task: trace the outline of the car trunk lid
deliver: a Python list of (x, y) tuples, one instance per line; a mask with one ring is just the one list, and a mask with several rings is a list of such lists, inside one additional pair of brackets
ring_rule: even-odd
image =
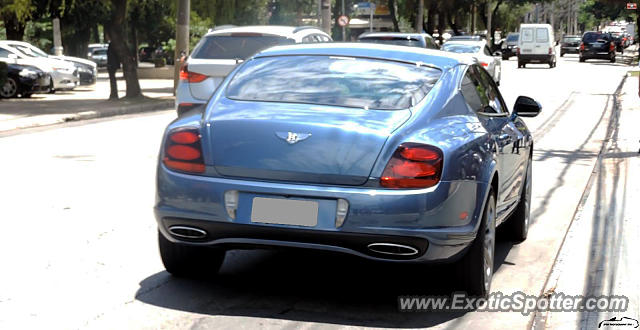
[(305, 183), (347, 185), (361, 185), (366, 182), (381, 150), (390, 134), (411, 116), (410, 110), (370, 110), (318, 105), (283, 103), (238, 101), (227, 99), (218, 100), (207, 119), (207, 144), (212, 156), (208, 161), (222, 176)]

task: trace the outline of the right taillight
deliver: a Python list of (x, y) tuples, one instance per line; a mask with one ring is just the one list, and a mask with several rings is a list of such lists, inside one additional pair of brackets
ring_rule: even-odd
[(198, 173), (203, 173), (205, 169), (200, 140), (200, 135), (197, 129), (183, 129), (174, 131), (169, 133), (165, 142), (163, 162), (165, 166), (171, 169), (185, 172)]
[(426, 188), (434, 186), (441, 180), (443, 157), (440, 149), (433, 146), (414, 143), (404, 143), (398, 147), (389, 161), (384, 171), (380, 180), (381, 186), (388, 188), (394, 188), (398, 189), (405, 188)]
[(517, 46), (516, 51), (517, 55), (520, 55), (521, 54), (519, 46), (518, 48)]
[(584, 51), (585, 49), (585, 45), (586, 44), (582, 43), (580, 45), (580, 51)]
[(185, 81), (191, 83), (198, 83), (203, 81), (208, 78), (208, 77), (209, 76), (198, 73), (189, 71), (187, 62), (184, 62), (184, 63), (181, 67), (179, 76), (181, 81)]

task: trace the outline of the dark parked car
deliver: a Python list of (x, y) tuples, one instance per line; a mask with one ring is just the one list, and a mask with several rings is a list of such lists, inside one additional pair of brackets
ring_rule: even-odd
[(616, 47), (614, 39), (610, 33), (600, 32), (587, 32), (584, 33), (580, 47), (580, 56), (579, 61), (584, 62), (589, 59), (603, 59), (608, 60), (612, 63), (615, 63), (616, 55)]
[(41, 70), (33, 66), (14, 64), (8, 64), (8, 75), (7, 80), (4, 85), (0, 89), (0, 96), (4, 98), (10, 98), (18, 96), (25, 97), (29, 97), (35, 93), (48, 93), (50, 89), (50, 83), (51, 79), (49, 75)]
[(169, 124), (164, 134), (157, 169), (155, 209), (161, 258), (167, 271), (173, 275), (202, 277), (216, 274), (224, 259), (226, 250), (257, 247), (302, 248), (338, 252), (382, 262), (422, 264), (444, 262), (457, 262), (458, 268), (452, 274), (471, 296), (485, 296), (491, 291), (497, 225), (503, 224), (511, 240), (520, 241), (527, 239), (531, 198), (533, 138), (522, 117), (535, 117), (541, 110), (540, 104), (528, 97), (519, 97), (510, 112), (490, 74), (471, 57), (428, 49), (361, 43), (324, 43), (272, 47), (248, 58), (218, 85), (203, 112), (189, 111)]
[(580, 52), (581, 37), (577, 35), (567, 35), (562, 38), (561, 43), (561, 50), (560, 54), (561, 58), (565, 54), (579, 54)]
[(507, 37), (503, 43), (501, 48), (502, 58), (503, 60), (507, 60), (511, 57), (517, 55), (517, 52), (519, 33), (508, 33)]
[(435, 49), (440, 49), (431, 35), (424, 33), (404, 33), (382, 32), (379, 33), (368, 33), (361, 35), (358, 39), (359, 42), (377, 43), (417, 47)]
[(148, 47), (140, 47), (139, 52), (139, 61), (142, 62), (152, 62), (153, 60), (154, 54), (156, 50), (155, 48), (146, 46)]

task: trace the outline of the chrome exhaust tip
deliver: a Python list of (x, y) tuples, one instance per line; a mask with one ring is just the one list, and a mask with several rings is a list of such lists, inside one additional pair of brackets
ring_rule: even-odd
[(416, 255), (420, 252), (417, 249), (410, 246), (398, 244), (390, 243), (373, 243), (366, 246), (370, 251), (381, 254), (397, 256), (411, 256)]
[(169, 232), (173, 235), (180, 238), (195, 239), (202, 239), (207, 236), (207, 232), (201, 229), (192, 227), (184, 226), (169, 226)]

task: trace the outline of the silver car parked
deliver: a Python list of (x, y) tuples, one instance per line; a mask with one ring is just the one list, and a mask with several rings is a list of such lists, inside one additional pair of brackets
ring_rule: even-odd
[(176, 107), (179, 115), (207, 102), (217, 87), (222, 81), (237, 65), (256, 53), (272, 46), (302, 43), (332, 42), (330, 36), (318, 28), (309, 26), (294, 27), (290, 26), (247, 26), (241, 27), (223, 26), (216, 29), (210, 30), (199, 42), (180, 70), (180, 79), (176, 93)]

